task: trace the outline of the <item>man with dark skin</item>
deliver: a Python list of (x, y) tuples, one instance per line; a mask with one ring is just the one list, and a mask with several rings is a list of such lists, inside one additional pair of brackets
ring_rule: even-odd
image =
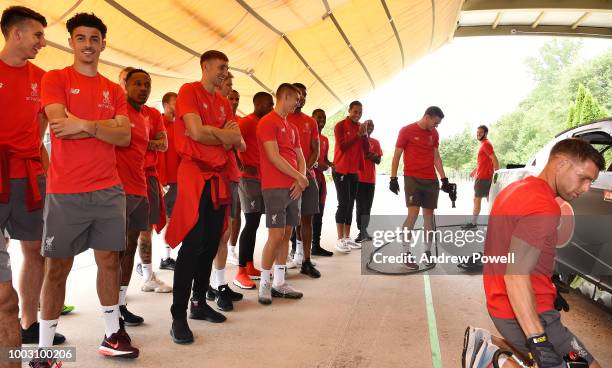
[(326, 124), (326, 115), (324, 110), (320, 109), (315, 109), (312, 114), (313, 120), (314, 118), (317, 123), (320, 136), (320, 152), (318, 162), (315, 168), (315, 173), (317, 184), (319, 188), (319, 213), (313, 216), (313, 235), (311, 251), (311, 255), (316, 256), (324, 256), (326, 257), (333, 256), (333, 252), (327, 250), (321, 247), (320, 241), (321, 239), (322, 221), (327, 193), (327, 186), (324, 172), (334, 167), (333, 163), (329, 161), (328, 157), (329, 143), (328, 139), (323, 133), (323, 129)]

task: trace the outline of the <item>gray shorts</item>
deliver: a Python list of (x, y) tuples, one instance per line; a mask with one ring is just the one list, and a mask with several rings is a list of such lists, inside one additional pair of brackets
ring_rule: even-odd
[[(559, 310), (550, 310), (539, 315), (540, 320), (550, 341), (556, 350), (561, 356), (565, 356), (573, 351), (588, 361), (589, 365), (593, 362), (594, 358), (584, 346), (584, 345), (574, 334), (561, 323)], [(502, 319), (491, 317), (493, 322), (497, 329), (505, 340), (527, 357), (528, 351), (526, 343), (526, 337), (516, 319)]]
[(314, 215), (319, 213), (319, 190), (315, 178), (309, 178), (309, 185), (302, 193), (300, 205), (300, 216), (309, 216)]
[(4, 234), (0, 234), (0, 249), (0, 283), (8, 282), (12, 281), (12, 274), (9, 254), (8, 254), (5, 242)]
[[(43, 208), (29, 212), (26, 202), (28, 179), (24, 178), (19, 179), (10, 179), (10, 197), (8, 203), (0, 203), (0, 229), (6, 229), (12, 239), (28, 241), (42, 240), (43, 220)], [(37, 177), (40, 192), (44, 202), (46, 187), (46, 181), (43, 175)]]
[(240, 216), (241, 205), (239, 193), (239, 183), (237, 182), (230, 182), (231, 196), (230, 217), (232, 218), (236, 218)]
[(60, 258), (73, 257), (88, 249), (108, 251), (125, 251), (126, 221), (126, 199), (122, 186), (117, 185), (113, 187), (92, 192), (69, 194), (47, 194), (45, 206), (43, 213), (44, 222), (42, 252), (43, 257)]
[(164, 194), (163, 198), (166, 209), (166, 213), (169, 219), (171, 217), (172, 211), (176, 201), (177, 193), (177, 183), (172, 183), (168, 185), (168, 191)]
[(404, 176), (404, 183), (405, 201), (407, 207), (420, 207), (430, 209), (436, 209), (439, 195), (439, 183), (437, 179), (422, 179), (409, 176)]
[(149, 226), (148, 220), (149, 216), (149, 211), (147, 199), (145, 197), (128, 194), (126, 197), (126, 218), (127, 222), (126, 226), (129, 231), (144, 231), (148, 230)]
[(266, 210), (266, 224), (267, 228), (282, 228), (288, 226), (297, 226), (299, 223), (299, 200), (292, 200), (290, 197), (290, 190), (285, 188), (264, 189), (262, 193)]
[(147, 176), (147, 188), (149, 208), (149, 225), (159, 224), (161, 222), (160, 215), (160, 210), (161, 206), (159, 189), (160, 190), (158, 178), (154, 176)]
[(488, 197), (492, 181), (493, 180), (481, 179), (476, 179), (474, 185), (475, 197), (480, 198), (484, 198)]
[(245, 213), (264, 213), (265, 211), (264, 201), (261, 188), (261, 181), (253, 178), (241, 178), (238, 188), (239, 190), (239, 195), (242, 211)]

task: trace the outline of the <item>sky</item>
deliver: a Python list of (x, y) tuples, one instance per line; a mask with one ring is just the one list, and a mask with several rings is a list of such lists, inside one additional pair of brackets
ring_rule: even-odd
[[(445, 118), (438, 129), (441, 138), (448, 137), (460, 132), (467, 124), (474, 128), (481, 124), (490, 125), (504, 114), (512, 111), (535, 85), (524, 61), (531, 56), (537, 56), (539, 48), (552, 37), (518, 36), (482, 37), (457, 38), (410, 66), (388, 82), (361, 99), (364, 105), (363, 120), (372, 119), (376, 127), (373, 136), (379, 139), (383, 147), (394, 145), (399, 129), (403, 126), (418, 120), (429, 105), (439, 105), (445, 114)], [(612, 48), (612, 40), (582, 38), (583, 46), (580, 53), (581, 59), (589, 59)]]

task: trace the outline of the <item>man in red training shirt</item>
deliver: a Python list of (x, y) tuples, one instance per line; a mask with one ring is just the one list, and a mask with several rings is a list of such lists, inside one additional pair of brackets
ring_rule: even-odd
[[(508, 345), (543, 368), (565, 367), (564, 358), (572, 353), (587, 361), (589, 367), (600, 367), (581, 341), (561, 323), (560, 314), (555, 305), (557, 290), (551, 279), (554, 268), (558, 229), (561, 213), (558, 198), (570, 202), (589, 190), (592, 183), (598, 178), (599, 172), (605, 169), (605, 161), (602, 155), (587, 142), (579, 139), (571, 138), (558, 141), (551, 150), (547, 164), (538, 176), (530, 176), (509, 185), (498, 194), (490, 212), (485, 243), (485, 256), (511, 256), (510, 260), (484, 264), (483, 280), (488, 312), (502, 337), (502, 341), (474, 328), (468, 328), (463, 360), (473, 362), (475, 366), (483, 366), (483, 359), (490, 358), (501, 348), (508, 349)], [(516, 367), (509, 362), (502, 367)]]
[(477, 166), (469, 175), (475, 179), (474, 188), (474, 199), (473, 216), (470, 222), (463, 226), (464, 230), (473, 229), (477, 227), (478, 219), (480, 212), (482, 198), (488, 198), (494, 172), (499, 169), (499, 164), (492, 145), (488, 138), (488, 126), (482, 125), (477, 128), (476, 137), (480, 144), (477, 156)]
[(101, 355), (126, 358), (136, 358), (139, 352), (119, 322), (120, 313), (118, 304), (119, 288), (120, 252), (125, 251), (125, 214), (126, 200), (117, 169), (115, 146), (127, 147), (130, 143), (131, 131), (125, 95), (119, 86), (98, 73), (99, 58), (106, 45), (106, 26), (95, 14), (78, 13), (67, 21), (66, 25), (70, 36), (69, 43), (74, 52), (74, 64), (66, 68), (47, 72), (42, 80), (42, 104), (49, 121), (52, 145), (45, 206), (42, 253), (47, 259), (45, 276), (42, 291), (39, 347), (49, 347), (62, 309), (66, 280), (72, 266), (74, 256), (88, 249), (93, 249), (98, 270), (98, 293), (105, 325), (105, 335), (98, 351)]
[(367, 228), (369, 224), (371, 210), (374, 198), (376, 178), (376, 165), (380, 164), (383, 153), (379, 141), (370, 137), (374, 129), (374, 124), (372, 120), (368, 120), (363, 123), (367, 124), (367, 128), (369, 147), (369, 151), (365, 157), (364, 168), (359, 173), (359, 180), (356, 201), (356, 210), (357, 224), (359, 231), (359, 235), (354, 241), (358, 243), (365, 241), (372, 240), (371, 236), (367, 233)]
[[(258, 302), (267, 306), (272, 303), (272, 296), (296, 299), (302, 298), (303, 294), (290, 286), (285, 280), (285, 265), (288, 253), (288, 247), (293, 227), (297, 226), (299, 221), (299, 199), (302, 193), (308, 185), (308, 180), (305, 175), (305, 162), (300, 146), (299, 135), (295, 126), (287, 121), (287, 115), (294, 111), (299, 99), (299, 90), (291, 84), (283, 83), (278, 88), (276, 94), (276, 103), (274, 110), (261, 119), (257, 127), (257, 138), (260, 155), (260, 162), (262, 191), (266, 214), (266, 225), (268, 229), (268, 238), (262, 253), (262, 263), (261, 278)], [(272, 284), (272, 266), (274, 262), (274, 280)]]

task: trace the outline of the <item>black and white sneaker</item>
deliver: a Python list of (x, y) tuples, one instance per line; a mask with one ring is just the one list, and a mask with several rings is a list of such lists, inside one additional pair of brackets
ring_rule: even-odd
[[(231, 288), (229, 288), (228, 284), (223, 284), (228, 287), (228, 292), (230, 296), (230, 300), (233, 302), (239, 301), (243, 299), (243, 294), (238, 292), (233, 291)], [(218, 291), (209, 285), (206, 295), (206, 299), (210, 301), (216, 300), (218, 296)]]
[(144, 321), (145, 320), (141, 317), (136, 315), (129, 311), (125, 305), (122, 305), (118, 308), (120, 309), (120, 313), (125, 325), (130, 326), (137, 326), (141, 325)]
[[(27, 329), (21, 329), (22, 344), (39, 344), (39, 322), (35, 322)], [(64, 335), (57, 333), (55, 333), (53, 340), (53, 345), (59, 345), (64, 343), (66, 339)]]
[(161, 269), (174, 271), (176, 263), (176, 262), (173, 258), (169, 257), (170, 258), (162, 259), (160, 262), (160, 266), (159, 268)]
[(216, 300), (217, 308), (222, 311), (229, 311), (233, 310), (233, 303), (231, 299), (230, 291), (229, 286), (227, 284), (219, 286)]

